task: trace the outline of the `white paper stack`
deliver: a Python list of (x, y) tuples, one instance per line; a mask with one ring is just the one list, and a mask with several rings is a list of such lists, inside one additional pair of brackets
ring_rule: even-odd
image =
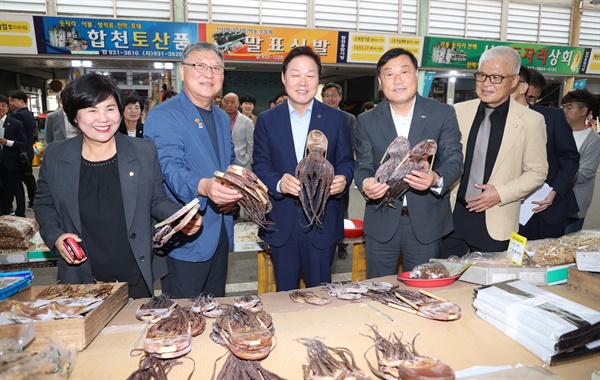
[(522, 280), (512, 280), (475, 289), (475, 298), (473, 304), (476, 310), (477, 315), (529, 350), (545, 362), (551, 365), (558, 362), (600, 351), (600, 312), (589, 308), (554, 294)]

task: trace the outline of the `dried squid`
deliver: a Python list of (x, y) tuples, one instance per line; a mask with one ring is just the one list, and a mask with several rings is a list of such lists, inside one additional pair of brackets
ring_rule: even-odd
[(389, 380), (401, 379), (422, 380), (438, 379), (451, 380), (455, 378), (454, 370), (446, 364), (436, 359), (420, 355), (415, 348), (416, 336), (411, 343), (403, 342), (396, 334), (392, 333), (389, 339), (383, 338), (374, 325), (370, 327), (374, 334), (373, 338), (377, 363), (374, 367), (367, 358), (365, 352), (365, 358), (372, 372), (379, 378)]
[(434, 140), (428, 139), (422, 141), (409, 150), (409, 141), (404, 137), (399, 135), (389, 146), (385, 153), (391, 156), (385, 163), (380, 166), (375, 174), (375, 180), (380, 183), (387, 183), (390, 187), (381, 200), (380, 205), (395, 208), (395, 202), (409, 190), (409, 185), (403, 180), (405, 176), (415, 170), (422, 172), (427, 172), (431, 169), (427, 157), (435, 155), (437, 148), (437, 144)]
[(306, 147), (307, 153), (303, 159), (299, 162), (296, 168), (296, 177), (300, 182), (300, 192), (299, 197), (304, 213), (308, 220), (308, 227), (314, 225), (321, 226), (325, 211), (325, 207), (330, 194), (330, 189), (335, 175), (333, 165), (326, 159), (328, 144), (328, 140), (324, 133), (318, 130), (311, 130), (307, 136)]

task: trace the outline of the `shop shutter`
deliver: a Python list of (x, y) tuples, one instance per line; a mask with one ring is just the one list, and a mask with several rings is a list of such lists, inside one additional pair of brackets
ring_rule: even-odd
[(56, 0), (57, 16), (86, 17), (114, 18), (114, 7), (113, 0), (97, 0), (87, 3), (83, 7), (80, 0)]
[(322, 28), (346, 30), (357, 30), (357, 0), (315, 0), (315, 28)]
[(540, 38), (539, 43), (546, 44), (551, 44), (568, 45), (569, 41), (571, 25), (571, 8), (569, 7), (552, 6), (548, 5), (541, 5)]
[(429, 10), (429, 35), (448, 37), (455, 37), (462, 38), (465, 36), (466, 16), (467, 3), (466, 0), (431, 0)]
[[(116, 0), (116, 18), (140, 19), (151, 20), (172, 21), (172, 15), (171, 0)], [(139, 11), (143, 8), (143, 12)]]
[(209, 19), (208, 14), (208, 0), (187, 0), (187, 4), (186, 21), (191, 22), (208, 22)]
[(538, 39), (538, 32), (540, 20), (540, 7), (538, 4), (516, 3), (509, 3), (507, 30), (507, 41), (519, 41), (537, 43)]
[(307, 27), (308, 21), (307, 2), (304, 0), (262, 0), (262, 10), (261, 25), (278, 25), (288, 27)]
[(579, 40), (579, 46), (583, 46), (590, 47), (600, 48), (600, 8), (593, 9), (591, 8), (584, 8), (581, 19), (580, 35)]
[(46, 1), (42, 0), (0, 0), (0, 12), (11, 13), (23, 13), (33, 15), (46, 15)]
[(358, 21), (358, 30), (363, 31), (371, 31), (397, 33), (399, 32), (399, 25), (401, 21), (400, 14), (400, 5), (401, 1), (381, 0), (362, 0), (359, 2)]
[(260, 0), (212, 0), (212, 23), (232, 23), (255, 24), (259, 24)]
[(402, 0), (400, 12), (401, 12), (401, 33), (406, 34), (417, 35), (418, 17), (418, 0)]
[(487, 39), (500, 40), (501, 34), (502, 0), (469, 0), (467, 6), (467, 24), (465, 37), (476, 39)]
[(231, 92), (235, 93), (239, 96), (249, 93), (253, 94), (257, 100), (254, 113), (257, 115), (268, 108), (268, 104), (269, 100), (282, 91), (284, 91), (284, 87), (281, 81), (281, 72), (263, 72), (233, 71), (226, 71), (222, 94), (224, 95)]

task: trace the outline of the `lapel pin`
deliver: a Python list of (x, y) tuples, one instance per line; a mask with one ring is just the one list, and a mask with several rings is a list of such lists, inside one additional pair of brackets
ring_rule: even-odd
[(421, 118), (425, 119), (426, 117), (426, 115), (421, 115)]
[(317, 118), (321, 118), (321, 114), (317, 114)]
[(198, 128), (203, 128), (203, 124), (201, 122), (199, 118), (197, 118), (193, 121), (198, 124)]
[(519, 125), (515, 124), (514, 123), (513, 128), (517, 128), (518, 126)]
[(132, 171), (130, 171), (129, 174), (130, 177), (133, 177), (134, 176), (134, 172)]

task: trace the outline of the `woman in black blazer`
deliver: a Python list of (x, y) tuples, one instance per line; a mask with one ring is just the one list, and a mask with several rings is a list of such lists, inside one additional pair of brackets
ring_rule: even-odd
[[(164, 220), (181, 207), (169, 199), (162, 185), (162, 176), (158, 163), (156, 148), (149, 139), (130, 139), (117, 132), (123, 110), (123, 99), (119, 89), (110, 78), (95, 74), (87, 74), (70, 83), (63, 91), (64, 109), (70, 122), (82, 132), (79, 136), (48, 146), (40, 172), (34, 210), (42, 238), (52, 250), (60, 255), (58, 277), (62, 283), (92, 283), (96, 281), (128, 281), (130, 298), (152, 297), (154, 280), (166, 274), (166, 266), (160, 266), (160, 258), (153, 254), (151, 241), (153, 220)], [(70, 236), (80, 243), (88, 258), (80, 260), (74, 259), (66, 251), (63, 241)], [(196, 216), (183, 231), (188, 235), (199, 231), (202, 220)]]

